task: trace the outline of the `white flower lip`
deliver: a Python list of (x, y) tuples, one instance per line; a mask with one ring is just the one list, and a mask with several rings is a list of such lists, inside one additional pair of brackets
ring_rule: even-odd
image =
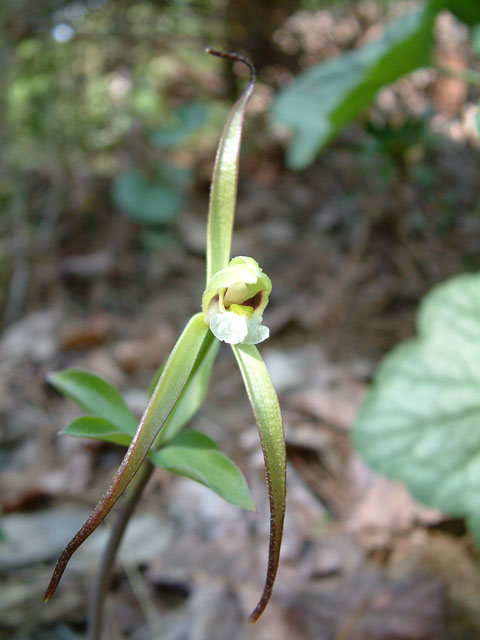
[(215, 336), (220, 340), (230, 344), (258, 344), (269, 337), (269, 329), (262, 324), (263, 311), (268, 303), (268, 299), (271, 289), (271, 281), (263, 272), (256, 261), (251, 258), (243, 256), (232, 259), (228, 266), (216, 273), (210, 281), (203, 295), (202, 304), (206, 322)]
[(224, 312), (215, 314), (210, 321), (210, 328), (213, 334), (220, 340), (230, 344), (257, 344), (263, 341), (269, 337), (269, 328), (263, 325), (262, 326), (260, 317), (240, 315), (232, 311), (233, 312)]

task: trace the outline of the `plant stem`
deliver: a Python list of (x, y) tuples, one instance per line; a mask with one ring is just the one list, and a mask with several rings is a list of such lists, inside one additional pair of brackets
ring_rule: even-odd
[(469, 69), (461, 69), (449, 68), (435, 65), (433, 68), (440, 74), (456, 78), (463, 80), (468, 83), (478, 86), (480, 86), (480, 73)]
[(88, 616), (88, 640), (100, 640), (102, 631), (104, 603), (111, 583), (113, 570), (116, 556), (129, 520), (154, 469), (148, 458), (139, 469), (131, 485), (115, 521), (97, 573), (90, 597)]

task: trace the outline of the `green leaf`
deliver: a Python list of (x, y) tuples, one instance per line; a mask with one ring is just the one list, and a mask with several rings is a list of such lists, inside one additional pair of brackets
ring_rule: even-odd
[(197, 431), (189, 430), (179, 434), (164, 447), (158, 451), (150, 452), (150, 458), (155, 465), (166, 469), (176, 474), (187, 477), (207, 487), (227, 501), (241, 508), (254, 510), (255, 506), (249, 493), (246, 481), (241, 471), (230, 458), (218, 450), (218, 446), (212, 439)]
[(138, 171), (132, 170), (119, 175), (113, 183), (113, 196), (116, 206), (120, 209), (129, 217), (143, 224), (167, 224), (172, 222), (180, 212), (184, 202), (184, 196), (177, 186), (170, 180), (161, 175), (154, 179), (148, 178)]
[[(207, 233), (207, 284), (215, 273), (227, 266), (230, 259), (231, 242), (237, 191), (238, 171), (241, 137), (246, 107), (254, 88), (255, 79), (252, 67), (249, 65), (251, 73), (250, 80), (240, 97), (231, 109), (222, 133), (217, 151), (211, 185)], [(222, 54), (221, 57), (230, 57), (237, 54)], [(232, 59), (239, 59), (249, 64), (239, 56)], [(216, 55), (217, 51), (206, 50)]]
[(436, 11), (428, 5), (425, 9), (410, 11), (392, 24), (381, 38), (352, 52), (348, 52), (336, 58), (317, 65), (301, 74), (292, 84), (279, 92), (272, 105), (271, 116), (273, 123), (292, 128), (295, 134), (287, 149), (287, 162), (291, 168), (302, 169), (311, 163), (319, 152), (351, 121), (372, 101), (376, 93), (381, 87), (394, 81), (403, 75), (429, 63), (432, 40), (433, 19)]
[(108, 420), (97, 416), (83, 416), (73, 421), (70, 425), (60, 432), (60, 434), (78, 437), (95, 439), (113, 443), (118, 445), (129, 446), (133, 436), (120, 430)]
[(266, 581), (263, 593), (255, 609), (250, 617), (250, 622), (255, 622), (263, 612), (271, 596), (279, 561), (285, 511), (286, 487), (286, 454), (282, 420), (277, 396), (267, 369), (255, 345), (231, 345), (240, 369), (253, 410), (258, 427), (265, 463), (266, 477), (270, 503), (271, 522), (270, 531), (269, 557)]
[(128, 407), (119, 391), (112, 385), (102, 378), (85, 370), (71, 368), (48, 375), (48, 382), (62, 394), (73, 399), (84, 409), (88, 412), (104, 419), (116, 427), (118, 431), (134, 436), (137, 427), (138, 421)]
[(164, 148), (174, 147), (199, 130), (205, 122), (207, 114), (207, 104), (196, 102), (181, 105), (176, 114), (177, 120), (172, 126), (159, 128), (154, 134), (153, 141), (157, 146)]
[(210, 332), (204, 321), (203, 313), (199, 313), (192, 317), (177, 342), (168, 359), (164, 369), (138, 427), (136, 434), (113, 480), (85, 523), (66, 547), (58, 561), (44, 598), (47, 602), (55, 591), (67, 564), (74, 552), (95, 530), (109, 512), (135, 475), (176, 403), (196, 363), (206, 337)]
[[(218, 352), (219, 342), (213, 339), (213, 334), (207, 334), (205, 345), (198, 357), (199, 362), (195, 366), (177, 402), (152, 446), (156, 448), (175, 437), (190, 420), (203, 403), (207, 390), (212, 367)], [(127, 433), (117, 427), (110, 421), (98, 416), (83, 416), (73, 421), (69, 426), (60, 432), (60, 434), (86, 438), (96, 439), (129, 447), (136, 428)], [(164, 368), (163, 364), (155, 377), (150, 390), (151, 396)]]
[(426, 504), (453, 515), (470, 518), (474, 523), (480, 512), (480, 274), (469, 274), (454, 278), (438, 286), (427, 295), (421, 306), (418, 321), (418, 337), (399, 346), (388, 356), (377, 371), (373, 386), (357, 418), (353, 432), (354, 441), (359, 452), (374, 469), (394, 479), (405, 482), (412, 494)]

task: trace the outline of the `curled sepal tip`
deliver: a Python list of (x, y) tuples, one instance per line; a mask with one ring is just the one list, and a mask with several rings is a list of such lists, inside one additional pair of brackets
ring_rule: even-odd
[(223, 52), (208, 48), (207, 53), (223, 58), (244, 63), (250, 69), (250, 78), (244, 90), (232, 108), (226, 122), (218, 145), (212, 178), (209, 206), (207, 233), (207, 283), (215, 273), (226, 266), (230, 258), (231, 244), (237, 189), (239, 157), (242, 131), (246, 107), (253, 91), (256, 77), (254, 66), (249, 59), (239, 54), (231, 52)]
[(276, 393), (264, 362), (255, 346), (243, 344), (234, 346), (232, 348), (241, 372), (258, 427), (265, 463), (265, 470), (270, 506), (270, 535), (267, 574), (264, 589), (260, 599), (249, 619), (250, 624), (256, 622), (265, 609), (270, 599), (278, 567), (284, 522), (286, 494), (286, 453), (282, 419)]
[(110, 485), (84, 524), (67, 546), (59, 558), (44, 597), (46, 603), (54, 594), (71, 556), (94, 531), (107, 515), (135, 475), (148, 452), (157, 435), (164, 424), (176, 403), (189, 378), (208, 332), (208, 328), (205, 324), (203, 314), (199, 313), (192, 317), (177, 342), (169, 357), (129, 448)]

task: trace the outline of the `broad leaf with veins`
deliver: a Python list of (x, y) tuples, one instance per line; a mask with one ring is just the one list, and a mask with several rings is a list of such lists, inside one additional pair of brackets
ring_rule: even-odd
[(421, 305), (418, 320), (418, 336), (397, 347), (386, 358), (377, 371), (373, 385), (358, 415), (353, 434), (358, 451), (374, 469), (394, 479), (405, 482), (412, 494), (426, 504), (458, 517), (466, 518), (476, 538), (480, 541), (480, 274), (466, 274), (451, 279), (433, 289), (426, 297)]

